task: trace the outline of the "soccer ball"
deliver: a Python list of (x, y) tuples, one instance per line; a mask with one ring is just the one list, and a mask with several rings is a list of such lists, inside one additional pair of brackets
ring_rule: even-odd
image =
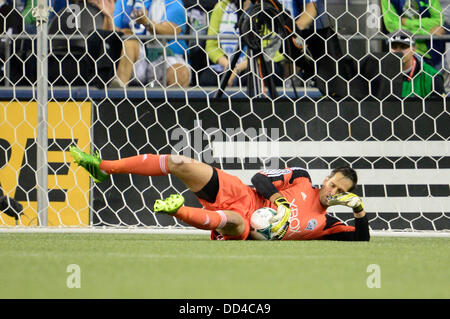
[(256, 210), (252, 215), (250, 221), (252, 236), (254, 239), (263, 240), (270, 240), (271, 236), (271, 231), (272, 225), (270, 221), (274, 215), (278, 212), (274, 209), (269, 207), (264, 207)]

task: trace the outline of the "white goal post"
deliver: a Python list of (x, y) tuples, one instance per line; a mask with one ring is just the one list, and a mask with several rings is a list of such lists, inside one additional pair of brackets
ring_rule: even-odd
[[(88, 152), (98, 151), (106, 160), (146, 153), (182, 154), (204, 161), (239, 177), (248, 185), (254, 173), (267, 168), (301, 167), (308, 170), (314, 184), (320, 185), (332, 168), (348, 164), (358, 172), (359, 184), (355, 192), (363, 198), (372, 234), (379, 236), (450, 236), (450, 115), (447, 96), (438, 91), (438, 84), (447, 85), (447, 53), (433, 46), (428, 52), (441, 57), (441, 64), (425, 81), (432, 86), (427, 96), (401, 97), (401, 62), (391, 53), (380, 1), (325, 1), (324, 10), (314, 21), (324, 21), (329, 34), (314, 28), (310, 34), (281, 31), (276, 25), (292, 20), (278, 20), (285, 13), (292, 18), (291, 1), (280, 1), (280, 14), (274, 14), (269, 0), (258, 0), (243, 13), (235, 16), (236, 9), (230, 1), (171, 1), (170, 6), (183, 6), (182, 33), (175, 35), (152, 35), (141, 30), (138, 22), (129, 24), (133, 37), (111, 28), (105, 13), (106, 0), (79, 0), (57, 9), (50, 7), (47, 0), (39, 0), (35, 9), (27, 13), (18, 1), (6, 1), (0, 15), (4, 27), (0, 43), (2, 74), (0, 81), (0, 196), (11, 199), (24, 207), (16, 217), (11, 206), (0, 210), (0, 231), (176, 233), (203, 234), (169, 216), (156, 216), (152, 211), (154, 200), (175, 193), (183, 193), (188, 205), (201, 207), (198, 201), (177, 178), (118, 175), (101, 184), (92, 183), (85, 171), (74, 164), (68, 153), (69, 145), (75, 145)], [(173, 75), (165, 70), (178, 53), (171, 40), (180, 44), (184, 53), (177, 57), (188, 64), (189, 84), (184, 86), (170, 85)], [(126, 59), (133, 60), (129, 43), (138, 43), (138, 55), (127, 89), (116, 85)], [(289, 44), (294, 38), (306, 48), (317, 36), (328, 45), (321, 57), (312, 49), (297, 50)], [(444, 43), (449, 38), (446, 34), (429, 36), (416, 33), (416, 43)], [(329, 213), (350, 224), (354, 221), (350, 210), (338, 207), (329, 209)], [(116, 7), (113, 20), (117, 27), (134, 1), (117, 0), (124, 5), (121, 11)], [(224, 53), (231, 68), (220, 66), (215, 50)], [(163, 20), (164, 14), (153, 8), (154, 19)], [(175, 81), (182, 81), (185, 74), (176, 72)], [(257, 28), (262, 21), (268, 22), (265, 28)], [(254, 10), (261, 2), (263, 9)]]

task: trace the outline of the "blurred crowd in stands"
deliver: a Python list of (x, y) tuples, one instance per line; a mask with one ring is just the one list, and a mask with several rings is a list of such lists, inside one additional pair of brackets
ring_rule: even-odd
[[(232, 73), (227, 82), (227, 86), (244, 86), (251, 71), (247, 49), (239, 40), (238, 20), (255, 1), (246, 0), (49, 0), (50, 9), (48, 18), (49, 50), (49, 81), (54, 86), (90, 86), (114, 88), (137, 87), (218, 87), (222, 77), (229, 69)], [(443, 94), (450, 86), (448, 55), (446, 53), (449, 16), (449, 1), (429, 0), (379, 0), (380, 16), (380, 31), (386, 38), (376, 40), (383, 43), (382, 50), (358, 60), (349, 55), (346, 48), (341, 36), (327, 6), (332, 1), (316, 0), (278, 0), (295, 23), (297, 45), (304, 50), (292, 70), (286, 66), (291, 61), (283, 55), (281, 47), (271, 55), (272, 72), (271, 76), (277, 86), (316, 87), (330, 95), (343, 95), (352, 94), (364, 96), (369, 93), (382, 95), (389, 91), (381, 79), (387, 78), (401, 97), (416, 96), (425, 97), (431, 94)], [(38, 0), (0, 0), (0, 23), (2, 35), (0, 53), (2, 71), (1, 84), (8, 86), (30, 86), (36, 81), (36, 60), (35, 45), (37, 28), (34, 10)], [(361, 85), (366, 80), (377, 79), (382, 74), (376, 85)]]

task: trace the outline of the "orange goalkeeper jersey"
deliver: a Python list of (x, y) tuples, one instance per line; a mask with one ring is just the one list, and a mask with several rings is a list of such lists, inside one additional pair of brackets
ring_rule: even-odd
[[(355, 227), (347, 225), (336, 218), (327, 214), (326, 209), (320, 202), (319, 197), (319, 189), (313, 186), (309, 175), (306, 170), (299, 168), (285, 168), (287, 169), (269, 170), (263, 171), (259, 173), (267, 177), (275, 187), (287, 200), (290, 204), (291, 213), (289, 229), (282, 240), (298, 240), (321, 239), (325, 236), (345, 232), (355, 232)], [(263, 207), (271, 207), (276, 209), (276, 206), (260, 194), (258, 206)]]

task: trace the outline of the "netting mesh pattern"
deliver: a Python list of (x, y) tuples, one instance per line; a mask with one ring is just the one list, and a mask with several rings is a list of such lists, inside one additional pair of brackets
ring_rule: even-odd
[[(447, 34), (447, 1), (408, 2), (402, 7), (395, 1), (221, 1), (155, 0), (142, 2), (130, 0), (54, 1), (43, 8), (29, 1), (5, 1), (0, 8), (2, 39), (0, 43), (1, 80), (0, 145), (0, 195), (23, 206), (23, 212), (9, 201), (0, 214), (0, 225), (38, 225), (36, 178), (38, 149), (37, 134), (39, 81), (48, 81), (48, 119), (48, 224), (66, 226), (106, 226), (187, 227), (170, 216), (155, 217), (152, 210), (154, 200), (176, 192), (184, 194), (188, 205), (201, 207), (194, 195), (176, 178), (118, 175), (103, 184), (93, 184), (85, 173), (73, 164), (67, 153), (68, 147), (75, 144), (86, 151), (98, 151), (104, 159), (112, 159), (146, 153), (175, 153), (197, 158), (240, 177), (249, 185), (252, 174), (263, 168), (304, 167), (310, 172), (313, 182), (319, 185), (332, 168), (348, 164), (358, 171), (361, 181), (355, 192), (363, 197), (372, 229), (407, 230), (449, 230), (449, 114), (446, 95), (448, 89)], [(344, 209), (334, 208), (330, 212), (350, 224), (354, 216)], [(47, 40), (48, 48), (42, 60), (38, 55), (38, 46)], [(40, 65), (48, 65), (48, 74), (38, 75)]]

